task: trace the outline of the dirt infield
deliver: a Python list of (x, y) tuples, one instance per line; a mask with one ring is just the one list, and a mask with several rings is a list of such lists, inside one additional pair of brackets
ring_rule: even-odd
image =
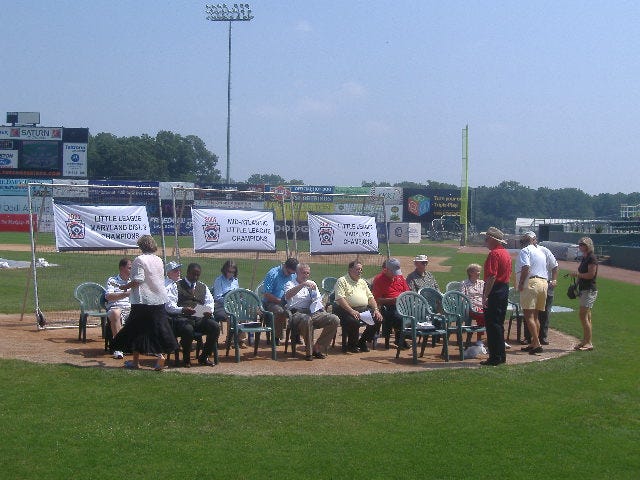
[[(220, 364), (215, 367), (169, 368), (168, 371), (191, 374), (221, 374), (247, 376), (258, 375), (359, 375), (379, 373), (413, 372), (443, 368), (475, 368), (479, 366), (479, 361), (487, 357), (459, 361), (457, 345), (450, 345), (451, 360), (447, 363), (438, 356), (442, 347), (428, 347), (423, 358), (419, 359), (418, 366), (412, 363), (410, 351), (402, 351), (399, 359), (395, 358), (395, 349), (385, 350), (381, 339), (378, 348), (367, 353), (353, 354), (343, 354), (338, 343), (335, 348), (330, 348), (326, 360), (304, 361), (302, 348), (298, 346), (298, 355), (294, 358), (284, 354), (284, 346), (278, 347), (278, 358), (275, 362), (270, 359), (270, 352), (263, 341), (257, 357), (253, 357), (253, 349), (243, 349), (241, 363), (235, 363), (233, 350), (227, 358), (220, 343)], [(38, 363), (52, 363), (73, 365), (78, 367), (109, 368), (122, 368), (123, 362), (112, 358), (104, 349), (104, 343), (100, 337), (99, 328), (89, 328), (87, 343), (79, 342), (77, 329), (67, 328), (37, 330), (27, 318), (20, 322), (20, 315), (0, 315), (0, 358), (13, 358)], [(564, 334), (551, 330), (549, 339), (551, 344), (541, 356), (532, 356), (520, 351), (520, 345), (514, 344), (507, 352), (507, 360), (509, 364), (546, 360), (570, 353), (577, 340)], [(142, 368), (152, 368), (154, 361), (153, 357), (142, 357)], [(511, 337), (515, 337), (515, 323)]]

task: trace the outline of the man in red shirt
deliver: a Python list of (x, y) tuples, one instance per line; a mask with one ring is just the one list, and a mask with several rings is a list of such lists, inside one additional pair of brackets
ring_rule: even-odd
[[(377, 304), (381, 307), (381, 312), (383, 317), (382, 328), (385, 339), (385, 348), (389, 349), (389, 340), (392, 326), (396, 335), (396, 344), (399, 345), (399, 330), (402, 324), (402, 319), (396, 310), (396, 299), (403, 292), (411, 290), (402, 274), (399, 261), (394, 258), (389, 258), (383, 263), (381, 272), (374, 278), (373, 283), (372, 292)], [(363, 333), (359, 346), (361, 350), (366, 346), (366, 341), (370, 338), (364, 336), (370, 327), (368, 326)], [(372, 327), (369, 333), (371, 341), (374, 335), (379, 329), (379, 325)], [(405, 341), (401, 348), (409, 348)]]
[(483, 300), (485, 323), (487, 338), (487, 345), (490, 357), (480, 365), (495, 366), (506, 362), (506, 353), (504, 339), (504, 322), (508, 301), (509, 284), (512, 265), (511, 257), (505, 248), (506, 242), (503, 232), (494, 227), (490, 227), (485, 234), (485, 244), (490, 250), (484, 265), (484, 278), (485, 284), (483, 292)]

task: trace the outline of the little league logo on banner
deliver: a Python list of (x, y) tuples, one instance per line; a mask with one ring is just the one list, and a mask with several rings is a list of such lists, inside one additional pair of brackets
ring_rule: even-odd
[(308, 213), (310, 248), (310, 254), (343, 253), (378, 253), (378, 241), (375, 217), (371, 216), (335, 214), (314, 214)]
[(137, 248), (137, 241), (140, 236), (150, 233), (148, 218), (145, 206), (96, 206), (74, 205), (62, 205), (53, 203), (56, 245), (58, 251), (85, 250), (118, 249)]
[(195, 252), (214, 251), (255, 251), (276, 252), (274, 217), (273, 211), (236, 210), (230, 209), (191, 208), (192, 216), (194, 247)]

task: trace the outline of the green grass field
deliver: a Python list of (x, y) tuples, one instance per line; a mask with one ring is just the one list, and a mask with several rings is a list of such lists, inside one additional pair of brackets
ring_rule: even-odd
[[(633, 354), (638, 345), (638, 287), (599, 278), (600, 295), (594, 309), (594, 351), (576, 353), (549, 361), (484, 369), (442, 370), (403, 374), (332, 377), (240, 377), (79, 368), (65, 365), (38, 365), (12, 360), (0, 360), (0, 471), (6, 479), (37, 478), (325, 478), (553, 478), (637, 478), (640, 471), (640, 419), (639, 370)], [(450, 254), (451, 273), (437, 274), (439, 283), (462, 278), (467, 263), (484, 259), (483, 255), (455, 254), (453, 249), (427, 245), (429, 255)], [(575, 313), (553, 314), (552, 326), (579, 337), (579, 319)], [(12, 290), (0, 271), (0, 287), (4, 292), (2, 305), (19, 303), (24, 287)], [(401, 246), (393, 255), (411, 255), (416, 246)], [(572, 306), (559, 287), (557, 304)]]

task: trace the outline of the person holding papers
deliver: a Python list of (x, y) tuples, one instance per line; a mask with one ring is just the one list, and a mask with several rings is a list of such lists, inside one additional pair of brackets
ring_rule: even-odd
[(216, 365), (209, 358), (219, 337), (220, 328), (217, 322), (213, 319), (214, 299), (207, 285), (199, 281), (201, 273), (201, 266), (196, 263), (190, 263), (187, 268), (186, 277), (176, 282), (169, 287), (166, 309), (169, 314), (175, 316), (173, 323), (175, 336), (181, 338), (181, 344), (183, 352), (183, 365), (188, 369), (191, 365), (190, 356), (192, 343), (195, 331), (206, 335), (206, 340), (202, 353), (198, 359), (199, 365), (212, 366)]
[[(296, 270), (296, 278), (285, 284), (286, 307), (292, 314), (291, 324), (293, 329), (305, 338), (306, 354), (306, 360), (311, 361), (314, 357), (318, 359), (325, 359), (325, 352), (336, 333), (340, 320), (336, 315), (326, 312), (316, 283), (310, 280), (310, 265), (303, 263), (298, 263)], [(312, 347), (313, 329), (322, 329), (322, 333)]]
[[(338, 279), (334, 287), (336, 305), (333, 312), (339, 317), (344, 333), (346, 331), (347, 343), (342, 345), (343, 351), (354, 353), (370, 351), (365, 342), (358, 343), (358, 334), (361, 319), (367, 323), (363, 338), (367, 338), (369, 329), (372, 338), (375, 331), (375, 322), (382, 322), (382, 316), (378, 309), (376, 301), (365, 280), (361, 278), (362, 272), (362, 264), (357, 261), (351, 261), (348, 266), (348, 274)], [(363, 318), (365, 312), (370, 313), (367, 319)], [(362, 349), (357, 345), (364, 346)]]
[[(402, 317), (397, 313), (396, 306), (396, 299), (401, 293), (411, 290), (402, 274), (399, 261), (395, 258), (390, 258), (383, 262), (381, 272), (373, 279), (373, 294), (378, 305), (380, 305), (383, 318), (383, 333), (385, 337), (385, 348), (389, 348), (388, 341), (391, 327), (393, 327), (396, 337), (396, 345), (404, 349), (409, 348), (405, 341), (401, 346), (399, 343), (399, 330), (402, 324)], [(376, 332), (372, 331), (370, 334), (371, 340)], [(380, 325), (376, 325), (376, 331)], [(361, 338), (361, 345), (363, 341)]]

